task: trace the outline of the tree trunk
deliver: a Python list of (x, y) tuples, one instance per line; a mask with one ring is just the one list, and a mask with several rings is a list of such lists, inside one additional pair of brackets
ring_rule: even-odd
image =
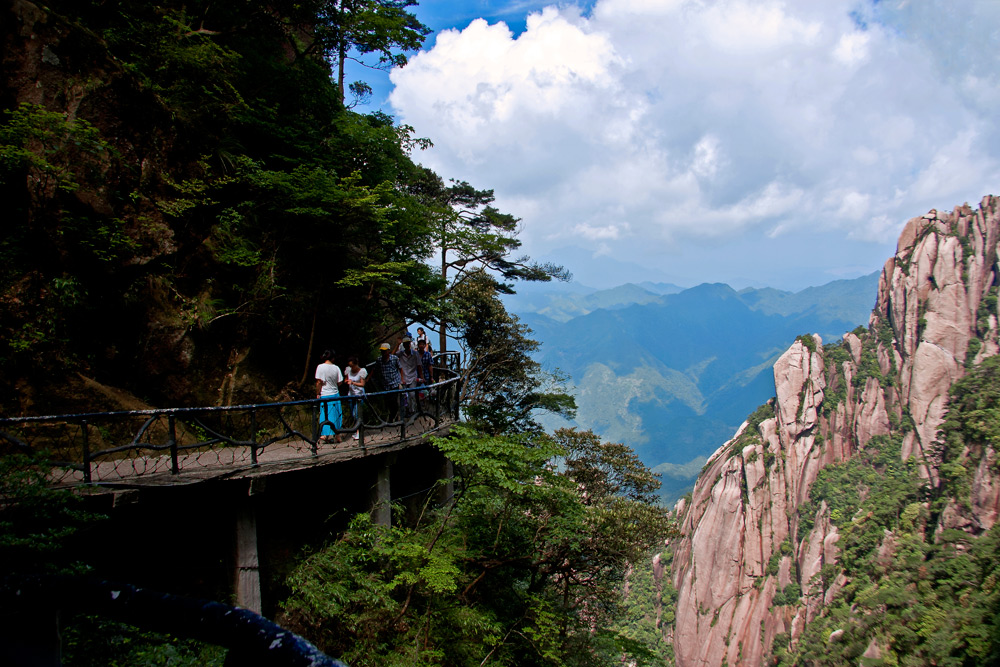
[(304, 370), (303, 375), (300, 381), (300, 385), (304, 385), (309, 378), (309, 373), (311, 366), (314, 340), (316, 328), (319, 306), (319, 299), (317, 299), (317, 303), (314, 309), (314, 313), (310, 330), (309, 342), (308, 343)]
[[(447, 286), (447, 249), (445, 245), (445, 233), (444, 224), (442, 224), (442, 237), (441, 260), (441, 274), (444, 285)], [(447, 349), (447, 341), (446, 324), (443, 317), (439, 322), (439, 341), (438, 352), (443, 354)]]
[(338, 53), (338, 84), (341, 104), (343, 105), (345, 100), (345, 90), (344, 86), (345, 80), (345, 70), (344, 63), (346, 56), (346, 41), (342, 39), (339, 44)]
[(348, 48), (346, 32), (347, 28), (346, 21), (347, 11), (344, 5), (344, 1), (342, 0), (337, 4), (339, 10), (338, 25), (337, 55), (338, 63), (338, 76), (337, 80), (338, 84), (341, 104), (343, 105), (345, 98), (345, 91), (344, 87), (345, 77), (345, 59)]

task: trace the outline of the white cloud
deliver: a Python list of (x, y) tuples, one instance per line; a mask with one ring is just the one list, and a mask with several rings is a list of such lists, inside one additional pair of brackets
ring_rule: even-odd
[(856, 31), (841, 36), (833, 52), (834, 58), (846, 65), (851, 66), (855, 66), (867, 60), (869, 53), (868, 49), (870, 38), (866, 32)]
[(628, 228), (627, 224), (621, 225), (612, 224), (601, 226), (593, 226), (585, 223), (576, 225), (574, 232), (589, 240), (618, 240)]
[[(496, 190), (498, 203), (523, 218), (525, 249), (537, 255), (566, 242), (623, 259), (698, 251), (688, 241), (718, 239), (707, 251), (724, 260), (726, 241), (830, 231), (845, 240), (844, 255), (857, 251), (857, 243), (890, 243), (904, 221), (933, 207), (942, 209), (996, 190), (1000, 178), (1000, 132), (995, 117), (996, 85), (1000, 62), (1000, 3), (933, 0), (911, 6), (856, 0), (828, 0), (822, 3), (773, 0), (599, 0), (588, 15), (575, 6), (548, 7), (528, 17), (525, 31), (516, 37), (503, 25), (476, 20), (463, 30), (439, 33), (434, 47), (413, 57), (406, 68), (392, 72), (392, 103), (400, 119), (434, 141), (435, 148), (417, 157), (446, 177), (459, 177)], [(840, 267), (857, 261), (841, 258)]]
[(704, 178), (711, 178), (717, 173), (722, 159), (720, 153), (719, 140), (715, 137), (711, 135), (706, 135), (696, 145), (694, 149), (694, 157), (691, 169), (695, 174)]
[(837, 215), (843, 219), (852, 221), (865, 219), (870, 209), (870, 195), (861, 193), (854, 191), (838, 193), (839, 205), (837, 208)]
[(699, 13), (699, 22), (704, 36), (712, 46), (722, 52), (742, 54), (780, 51), (798, 44), (808, 44), (814, 42), (820, 34), (819, 22), (799, 19), (787, 13), (781, 2), (757, 2), (745, 0), (741, 1), (709, 3)]

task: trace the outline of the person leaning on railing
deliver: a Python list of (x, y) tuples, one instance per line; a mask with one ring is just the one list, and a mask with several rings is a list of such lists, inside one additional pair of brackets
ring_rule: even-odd
[(365, 386), (368, 374), (367, 370), (359, 365), (359, 361), (357, 356), (351, 356), (348, 360), (348, 365), (345, 369), (344, 373), (348, 387), (348, 391), (350, 398), (350, 406), (355, 428), (352, 438), (356, 440), (360, 438), (357, 428), (358, 424), (358, 406), (362, 398), (365, 394)]

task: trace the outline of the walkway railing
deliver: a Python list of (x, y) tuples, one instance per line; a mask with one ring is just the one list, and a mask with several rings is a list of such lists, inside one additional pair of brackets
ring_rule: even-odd
[[(459, 418), (460, 374), (453, 369), (454, 355), (436, 356), (434, 372), (438, 382), (413, 388), (369, 392), (360, 397), (345, 396), (275, 403), (217, 407), (177, 408), (0, 419), (0, 453), (18, 452), (47, 460), (54, 467), (50, 476), (53, 485), (170, 485), (228, 476), (250, 467), (311, 458), (354, 449), (363, 453), (431, 433)], [(376, 378), (369, 386), (379, 386)]]

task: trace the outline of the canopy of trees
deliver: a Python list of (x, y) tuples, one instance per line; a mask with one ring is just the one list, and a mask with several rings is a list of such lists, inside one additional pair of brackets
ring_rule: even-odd
[(290, 577), (292, 593), (285, 604), (284, 623), (352, 665), (612, 665), (629, 658), (648, 664), (663, 659), (654, 632), (640, 633), (620, 621), (624, 616), (623, 586), (630, 563), (647, 560), (651, 548), (672, 532), (666, 511), (652, 503), (658, 482), (627, 447), (600, 442), (592, 433), (563, 430), (553, 435), (489, 436), (466, 427), (437, 443), (460, 471), (454, 501), (441, 509), (426, 508), (416, 526), (380, 527), (365, 515), (358, 518), (347, 533), (330, 546), (306, 558)]
[[(445, 187), (441, 178), (414, 162), (414, 152), (430, 144), (382, 113), (357, 114), (344, 106), (340, 66), (346, 58), (375, 58), (374, 65), (400, 66), (428, 32), (407, 10), (412, 0), (344, 0), (305, 2), (192, 2), (118, 3), (53, 1), (40, 15), (23, 9), (4, 11), (4, 27), (27, 22), (47, 54), (35, 81), (28, 78), (37, 62), (25, 29), (8, 30), (4, 61), (16, 65), (2, 96), (5, 110), (0, 117), (0, 193), (5, 203), (5, 224), (0, 231), (0, 362), (4, 369), (0, 398), (8, 413), (31, 410), (18, 386), (55, 394), (76, 371), (156, 404), (250, 401), (296, 393), (323, 348), (370, 358), (378, 343), (412, 320), (461, 327), (462, 312), (450, 297), (456, 285), (481, 271), (494, 270), (493, 290), (504, 290), (509, 280), (562, 278), (562, 270), (515, 257), (517, 218), (491, 208), (492, 192), (460, 183)], [(60, 397), (47, 395), (49, 412)], [(431, 266), (443, 255), (448, 267)]]

